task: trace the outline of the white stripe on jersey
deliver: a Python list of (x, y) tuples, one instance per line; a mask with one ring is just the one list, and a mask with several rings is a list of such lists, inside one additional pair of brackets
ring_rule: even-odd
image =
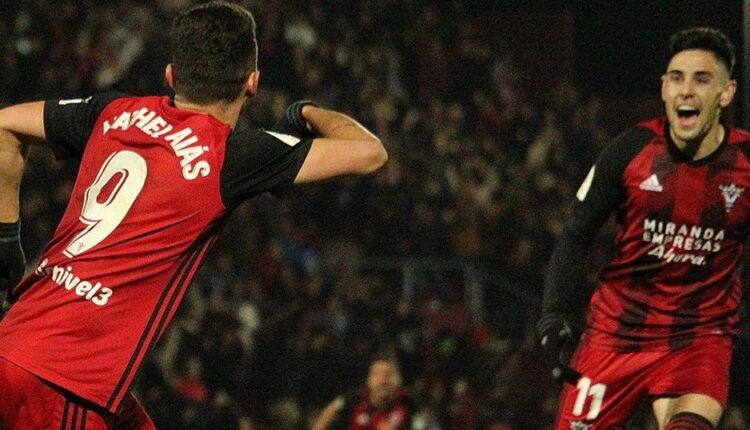
[(293, 147), (294, 146), (300, 142), (300, 139), (296, 137), (291, 135), (264, 130), (267, 133), (271, 135), (280, 140), (286, 144)]
[(583, 202), (584, 201), (589, 190), (595, 174), (595, 164), (590, 170), (588, 174), (576, 193), (576, 197), (577, 197), (579, 201)]
[(60, 105), (77, 104), (84, 103), (88, 103), (91, 99), (93, 97), (89, 97), (84, 99), (80, 98), (74, 99), (63, 99), (58, 101), (59, 106)]

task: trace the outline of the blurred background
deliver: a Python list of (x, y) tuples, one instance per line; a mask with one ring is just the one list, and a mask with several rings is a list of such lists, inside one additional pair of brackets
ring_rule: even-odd
[[(363, 384), (370, 358), (381, 350), (398, 354), (406, 387), (415, 398), (418, 429), (534, 430), (551, 428), (559, 388), (550, 380), (533, 328), (539, 309), (544, 268), (569, 211), (572, 196), (599, 152), (619, 131), (661, 113), (658, 79), (665, 67), (668, 35), (687, 26), (712, 25), (724, 31), (737, 45), (740, 92), (726, 118), (737, 125), (747, 124), (744, 66), (742, 1), (549, 1), (289, 0), (282, 2), (242, 1), (257, 17), (262, 91), (248, 105), (241, 126), (270, 127), (293, 99), (308, 98), (356, 117), (383, 139), (391, 158), (376, 176), (301, 187), (283, 200), (261, 197), (242, 205), (195, 281), (171, 327), (142, 369), (134, 388), (160, 429), (304, 429), (330, 399)], [(43, 98), (64, 98), (115, 89), (135, 94), (169, 94), (161, 76), (168, 59), (166, 32), (173, 13), (193, 3), (185, 0), (135, 1), (0, 0), (0, 101), (2, 105)], [(22, 197), (23, 239), (32, 264), (49, 238), (65, 207), (77, 166), (55, 161), (46, 151), (36, 150), (27, 169)], [(733, 368), (730, 404), (721, 429), (750, 429), (750, 328), (738, 341)], [(610, 227), (604, 229), (592, 252), (590, 276), (609, 253)], [(628, 429), (655, 429), (646, 403), (630, 422)], [(580, 328), (590, 290), (583, 289), (572, 316)]]

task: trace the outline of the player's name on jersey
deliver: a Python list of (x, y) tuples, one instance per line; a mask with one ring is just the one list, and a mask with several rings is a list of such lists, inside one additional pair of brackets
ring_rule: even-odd
[(48, 259), (44, 259), (35, 270), (35, 274), (39, 276), (48, 276), (58, 285), (62, 286), (67, 290), (93, 303), (98, 306), (105, 306), (113, 293), (112, 289), (105, 287), (99, 282), (94, 283), (81, 279), (75, 275), (71, 266), (64, 267), (56, 265), (48, 268)]
[(152, 138), (162, 139), (168, 143), (180, 161), (184, 178), (188, 180), (195, 180), (198, 176), (205, 177), (210, 174), (210, 164), (204, 160), (195, 161), (210, 149), (201, 145), (198, 138), (189, 127), (175, 131), (173, 125), (169, 123), (163, 118), (147, 108), (142, 108), (138, 110), (119, 113), (110, 123), (109, 119), (103, 123), (103, 134), (107, 134), (112, 130), (127, 130), (133, 126)]

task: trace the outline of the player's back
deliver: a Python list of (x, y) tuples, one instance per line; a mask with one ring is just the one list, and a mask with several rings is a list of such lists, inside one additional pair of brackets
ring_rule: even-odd
[(0, 355), (43, 378), (113, 410), (127, 390), (142, 358), (165, 329), (201, 260), (217, 235), (225, 210), (220, 191), (220, 176), (230, 127), (208, 115), (179, 110), (165, 97), (124, 97), (108, 102), (94, 122), (82, 155), (79, 173), (69, 204), (51, 242), (45, 250), (35, 271), (24, 279), (14, 292), (19, 299), (0, 326)]

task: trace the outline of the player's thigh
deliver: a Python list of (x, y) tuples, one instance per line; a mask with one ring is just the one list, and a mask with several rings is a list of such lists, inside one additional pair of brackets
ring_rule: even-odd
[(668, 353), (665, 357), (654, 369), (649, 382), (649, 394), (656, 399), (653, 404), (656, 417), (661, 426), (674, 414), (681, 412), (692, 412), (700, 414), (716, 424), (728, 400), (729, 370), (733, 347), (730, 339), (723, 338), (701, 339), (693, 345)]
[(684, 412), (689, 412), (697, 414), (709, 420), (715, 426), (717, 426), (723, 412), (723, 407), (717, 400), (709, 396), (702, 394), (686, 394), (675, 398), (660, 398), (655, 400), (652, 405), (656, 419), (659, 425), (660, 430), (664, 429), (673, 415)]
[(645, 383), (651, 357), (647, 354), (620, 353), (581, 346), (574, 356), (571, 366), (582, 375), (576, 384), (566, 384), (561, 394), (555, 428), (559, 430), (583, 429), (590, 430), (613, 430), (622, 429), (630, 416), (646, 393)]
[(663, 430), (665, 428), (669, 418), (674, 414), (674, 409), (677, 398), (664, 397), (655, 399), (652, 403), (652, 407), (656, 421), (657, 421), (659, 430)]

